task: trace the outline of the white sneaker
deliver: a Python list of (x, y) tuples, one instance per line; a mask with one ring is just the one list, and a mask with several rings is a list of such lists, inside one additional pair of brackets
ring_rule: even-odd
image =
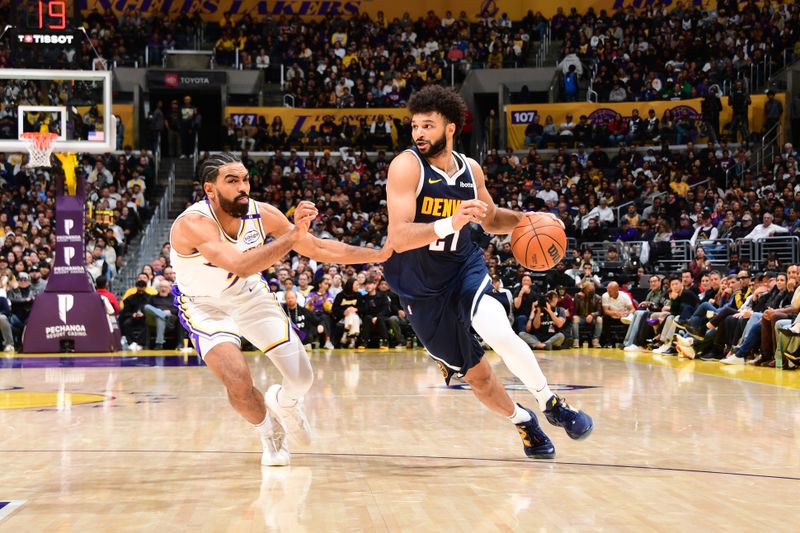
[(720, 359), (720, 363), (727, 365), (744, 365), (746, 359), (735, 356), (733, 354), (721, 360)]
[(692, 347), (694, 342), (694, 340), (692, 337), (679, 335), (675, 335), (674, 339), (678, 345), (686, 347)]
[(324, 349), (334, 349), (334, 346), (330, 340), (327, 340), (324, 345)]
[(624, 350), (624, 351), (629, 352), (637, 352), (641, 350), (642, 349), (638, 346), (634, 344), (632, 344), (630, 345), (625, 347)]
[(653, 350), (654, 353), (663, 354), (661, 355), (666, 354), (670, 352), (671, 348), (671, 344), (670, 343), (666, 343), (661, 346)]
[(695, 349), (691, 346), (687, 346), (682, 344), (676, 344), (675, 348), (681, 356), (690, 359), (695, 359), (696, 355)]
[(295, 406), (287, 408), (280, 406), (278, 400), (278, 395), (282, 387), (280, 384), (274, 384), (269, 388), (265, 394), (265, 401), (269, 410), (276, 417), (277, 421), (285, 430), (293, 445), (301, 445), (306, 446), (311, 443), (311, 429), (307, 419), (302, 410), (302, 400), (299, 400)]
[(3, 351), (7, 353), (15, 353), (15, 348), (13, 345), (9, 344), (7, 346), (6, 344), (3, 350)]
[(620, 320), (622, 324), (629, 325), (632, 323), (634, 316), (633, 312), (621, 318)]
[(135, 342), (134, 342), (129, 345), (129, 350), (132, 351), (138, 351), (142, 350), (142, 347)]
[(263, 452), (262, 451), (261, 465), (266, 466), (288, 466), (290, 463), (290, 454), (288, 450), (287, 440), (285, 432), (278, 422), (270, 415), (268, 422), (272, 427), (272, 432), (268, 435), (262, 435), (261, 439)]

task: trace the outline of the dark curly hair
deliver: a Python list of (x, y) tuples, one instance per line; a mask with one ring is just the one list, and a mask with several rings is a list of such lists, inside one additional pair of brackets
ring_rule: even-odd
[(456, 125), (456, 135), (460, 132), (464, 124), (467, 107), (462, 97), (454, 90), (437, 85), (428, 85), (412, 95), (408, 103), (408, 108), (411, 114), (438, 112), (444, 117), (446, 121)]

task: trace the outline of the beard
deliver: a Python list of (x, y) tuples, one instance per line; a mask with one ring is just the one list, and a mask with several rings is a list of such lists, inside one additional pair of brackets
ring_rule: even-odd
[(446, 134), (443, 134), (439, 140), (429, 142), (429, 147), (425, 150), (420, 149), (420, 152), (427, 158), (432, 158), (438, 155), (446, 148), (447, 144)]
[(220, 194), (218, 196), (220, 206), (223, 211), (230, 216), (237, 218), (240, 218), (247, 214), (249, 207), (249, 202), (243, 204), (239, 202), (239, 198), (250, 198), (245, 194), (238, 195), (234, 200), (229, 200)]

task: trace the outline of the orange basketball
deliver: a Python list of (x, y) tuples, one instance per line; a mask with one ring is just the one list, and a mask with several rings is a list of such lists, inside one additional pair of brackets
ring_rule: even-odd
[(527, 268), (534, 271), (545, 271), (555, 266), (566, 254), (567, 241), (564, 229), (559, 221), (548, 214), (536, 212), (529, 212), (521, 219), (512, 232), (511, 245), (513, 253), (518, 262)]

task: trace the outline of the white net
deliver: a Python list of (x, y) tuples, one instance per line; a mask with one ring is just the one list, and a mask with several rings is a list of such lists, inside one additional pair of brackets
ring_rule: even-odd
[(57, 134), (40, 132), (27, 132), (22, 134), (21, 139), (26, 142), (29, 154), (29, 161), (27, 165), (28, 168), (43, 167), (51, 167), (51, 156), (53, 148), (53, 142), (58, 136)]

